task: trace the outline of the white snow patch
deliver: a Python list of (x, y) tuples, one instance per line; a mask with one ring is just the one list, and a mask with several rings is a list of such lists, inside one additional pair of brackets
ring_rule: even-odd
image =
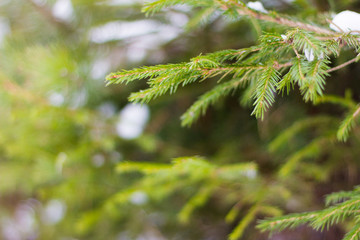
[(66, 206), (64, 202), (61, 200), (57, 199), (53, 199), (48, 202), (43, 211), (42, 217), (42, 221), (46, 224), (51, 225), (53, 225), (61, 221), (65, 215), (66, 210)]
[[(11, 0), (1, 0), (0, 2), (0, 6), (8, 4)], [(33, 0), (34, 2), (36, 1), (34, 0)]]
[(52, 92), (48, 98), (48, 102), (49, 100), (50, 105), (55, 106), (60, 106), (64, 103), (65, 99), (64, 95), (60, 93), (56, 92)]
[(109, 0), (107, 3), (107, 5), (114, 6), (131, 5), (138, 3), (144, 3), (144, 0)]
[(10, 25), (8, 19), (1, 17), (0, 18), (0, 45), (3, 42), (5, 37), (11, 32)]
[(128, 61), (134, 63), (142, 61), (145, 58), (147, 53), (147, 49), (141, 46), (139, 47), (136, 46), (136, 44), (131, 44), (127, 49), (126, 56)]
[[(187, 20), (185, 15), (181, 14), (172, 14), (174, 15), (168, 16), (174, 25), (168, 25), (152, 20), (142, 20), (130, 22), (124, 21), (113, 21), (98, 27), (92, 28), (89, 32), (89, 37), (90, 41), (101, 44), (111, 41), (124, 41), (127, 43), (126, 52), (126, 57), (129, 62), (138, 62), (144, 59), (149, 50), (153, 50), (166, 43), (174, 39), (182, 33), (183, 31), (180, 26), (183, 26)], [(93, 76), (99, 76), (104, 73), (95, 70), (91, 72)], [(101, 67), (107, 67), (104, 63), (100, 63), (105, 65)]]
[(143, 37), (137, 39), (131, 42), (128, 47), (126, 55), (128, 60), (132, 62), (138, 62), (142, 60), (146, 55), (149, 50), (152, 50), (157, 48), (163, 44), (172, 40), (178, 36), (179, 35), (181, 31), (177, 27), (169, 26), (163, 26), (158, 28), (156, 33), (153, 33)]
[(128, 22), (120, 21), (116, 21), (110, 22), (98, 27), (91, 29), (89, 34), (90, 40), (96, 43), (104, 43), (110, 41), (117, 40), (121, 40), (132, 37), (136, 37), (154, 32), (161, 27), (161, 24), (155, 21), (151, 20), (138, 20), (140, 21)]
[(65, 21), (69, 21), (73, 18), (74, 12), (73, 6), (71, 0), (57, 0), (52, 9), (52, 14), (58, 19)]
[(135, 205), (141, 205), (145, 204), (148, 200), (148, 196), (145, 192), (141, 191), (137, 191), (133, 193), (130, 197), (130, 202), (134, 204)]
[(93, 64), (91, 69), (91, 73), (90, 73), (92, 78), (95, 79), (104, 79), (107, 73), (110, 71), (111, 63), (108, 59), (103, 59), (99, 58), (101, 59), (96, 59)]
[[(313, 62), (315, 58), (314, 53), (312, 49), (304, 49), (304, 54), (307, 60), (311, 62), (312, 60)], [(323, 53), (319, 53), (321, 54), (316, 58), (319, 60), (324, 58), (324, 54)]]
[(119, 121), (116, 124), (116, 131), (119, 136), (125, 139), (133, 139), (141, 135), (144, 129), (145, 125), (148, 120), (150, 112), (148, 106), (143, 104), (144, 105), (138, 104), (127, 104), (120, 113)]
[[(340, 32), (345, 32), (360, 31), (360, 14), (352, 11), (347, 10), (339, 13), (333, 18), (332, 22), (329, 27), (335, 31)], [(359, 34), (359, 32), (353, 32), (353, 34)]]
[(183, 13), (171, 12), (169, 12), (166, 14), (166, 18), (170, 21), (171, 25), (182, 28), (183, 27), (184, 27), (189, 20), (189, 19), (187, 15)]
[(264, 7), (262, 3), (258, 1), (254, 2), (249, 2), (247, 3), (247, 7), (248, 7), (254, 10), (265, 13), (269, 13), (268, 12)]
[(19, 230), (26, 236), (27, 235), (34, 235), (36, 223), (35, 217), (35, 213), (34, 209), (30, 206), (26, 204), (21, 204), (16, 210), (15, 214), (15, 218), (18, 225)]
[(304, 52), (306, 59), (311, 62), (312, 61), (314, 60), (314, 56), (313, 51), (312, 49), (308, 50), (310, 49), (305, 49)]
[(255, 179), (257, 175), (257, 171), (254, 169), (250, 169), (248, 170), (244, 173), (247, 178), (251, 179)]

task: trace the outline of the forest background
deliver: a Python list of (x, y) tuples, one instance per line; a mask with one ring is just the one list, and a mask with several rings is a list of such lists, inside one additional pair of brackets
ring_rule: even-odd
[[(184, 114), (200, 95), (214, 88), (223, 80), (215, 77), (181, 88), (174, 94), (161, 96), (145, 104), (129, 104), (128, 97), (134, 92), (147, 88), (146, 81), (135, 81), (130, 84), (107, 85), (106, 76), (121, 69), (172, 63), (194, 62), (209, 53), (227, 49), (243, 49), (259, 44), (264, 32), (286, 34), (287, 30), (275, 24), (268, 24), (255, 18), (227, 16), (218, 9), (187, 5), (172, 6), (147, 18), (142, 10), (145, 2), (136, 0), (1, 0), (0, 6), (0, 237), (6, 240), (39, 239), (197, 239), (340, 239), (351, 230), (356, 220), (350, 219), (322, 231), (303, 225), (271, 235), (256, 227), (260, 219), (286, 214), (319, 210), (325, 208), (325, 196), (333, 192), (351, 190), (359, 183), (359, 128), (354, 124), (351, 132), (342, 139), (337, 138), (339, 126), (360, 100), (359, 66), (355, 63), (343, 68), (326, 77), (325, 95), (320, 97), (316, 103), (303, 100), (302, 89), (295, 86), (289, 95), (277, 94), (275, 103), (258, 119), (252, 115), (254, 99), (250, 88), (231, 91), (227, 97), (219, 96), (209, 109), (191, 124), (184, 123)], [(264, 8), (328, 28), (332, 14), (345, 10), (360, 12), (360, 2), (352, 0), (337, 1), (325, 0), (263, 0)], [(338, 57), (328, 57), (332, 68), (357, 56), (352, 50), (344, 49)]]

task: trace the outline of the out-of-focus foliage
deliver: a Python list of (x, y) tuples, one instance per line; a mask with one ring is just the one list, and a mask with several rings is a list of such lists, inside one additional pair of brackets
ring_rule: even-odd
[[(267, 217), (280, 217), (284, 213), (323, 209), (323, 195), (339, 190), (350, 190), (358, 183), (359, 129), (355, 123), (359, 93), (358, 68), (356, 64), (333, 73), (326, 81), (325, 95), (316, 97), (316, 105), (303, 102), (307, 89), (295, 87), (290, 96), (277, 96), (274, 106), (254, 112), (264, 121), (257, 120), (251, 116), (251, 102), (255, 85), (246, 90), (239, 90), (242, 97), (231, 92), (239, 89), (225, 75), (218, 86), (216, 76), (176, 90), (176, 95), (159, 97), (148, 105), (128, 105), (127, 96), (146, 87), (141, 81), (127, 85), (113, 85), (105, 87), (105, 77), (109, 72), (139, 66), (172, 63), (180, 67), (191, 59), (192, 68), (216, 66), (220, 60), (225, 64), (242, 59), (232, 50), (228, 59), (216, 59), (219, 55), (207, 53), (226, 53), (222, 49), (241, 49), (260, 44), (258, 37), (263, 31), (285, 33), (284, 27), (264, 23), (254, 18), (241, 17), (229, 8), (225, 17), (207, 1), (193, 1), (193, 6), (182, 5), (169, 8), (148, 18), (141, 11), (144, 1), (110, 0), (1, 0), (0, 5), (0, 208), (0, 238), (7, 240), (28, 239), (210, 239), (266, 239), (267, 235), (255, 230), (256, 219)], [(328, 10), (359, 9), (355, 1), (269, 1), (263, 1), (266, 7), (309, 22), (318, 21), (318, 25), (327, 25)], [(345, 231), (356, 233), (356, 224), (348, 223), (323, 233), (304, 228), (297, 228), (296, 232), (275, 234), (273, 238), (305, 239), (340, 238)], [(344, 47), (339, 57), (329, 56), (331, 67), (343, 63), (355, 54), (350, 48)], [(356, 191), (327, 197), (329, 204), (345, 200), (344, 205), (358, 197)], [(180, 117), (194, 102), (195, 116), (186, 112), (181, 121), (192, 128), (181, 128)], [(292, 32), (287, 32), (287, 38), (299, 36)], [(354, 41), (354, 36), (344, 36), (348, 42)], [(315, 42), (318, 47), (329, 46), (322, 42)], [(262, 94), (271, 97), (272, 88)], [(346, 144), (336, 141), (348, 137)], [(225, 99), (217, 90), (229, 96)], [(319, 56), (323, 49), (313, 53)], [(196, 101), (201, 93), (204, 97)], [(333, 48), (325, 50), (333, 53)], [(209, 61), (209, 56), (217, 61)]]

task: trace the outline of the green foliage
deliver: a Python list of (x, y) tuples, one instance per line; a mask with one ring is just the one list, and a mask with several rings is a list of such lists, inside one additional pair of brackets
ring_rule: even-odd
[[(68, 1), (72, 7), (68, 17), (58, 16), (56, 10), (61, 1), (12, 0), (0, 2), (0, 28), (10, 29), (0, 41), (0, 98), (2, 105), (0, 111), (0, 239), (13, 240), (7, 233), (16, 232), (20, 239), (229, 239), (264, 239), (264, 235), (255, 229), (256, 223), (262, 231), (278, 232), (293, 227), (298, 235), (306, 230), (297, 227), (305, 223), (316, 230), (328, 230), (330, 236), (335, 223), (345, 239), (359, 239), (359, 188), (327, 195), (324, 208), (322, 201), (324, 194), (342, 189), (350, 189), (358, 180), (360, 147), (358, 120), (359, 83), (357, 79), (360, 42), (357, 34), (334, 32), (328, 27), (330, 16), (323, 1), (263, 1), (268, 11), (263, 12), (250, 8), (247, 1), (223, 0), (158, 0), (147, 3), (142, 10), (152, 18), (144, 21), (139, 1), (77, 0)], [(121, 121), (129, 122), (128, 130), (140, 119), (126, 119), (127, 95), (131, 101), (150, 108), (150, 116), (141, 128), (141, 134), (133, 138), (121, 135)], [(329, 1), (331, 9), (357, 9), (351, 1)], [(62, 215), (57, 219), (48, 218), (54, 204)], [(315, 234), (311, 232), (305, 236), (326, 238), (326, 231)], [(109, 74), (106, 79), (108, 87), (104, 87), (105, 72), (131, 68)], [(174, 116), (181, 116), (181, 124), (192, 128), (181, 128)], [(150, 30), (142, 36), (141, 29)], [(288, 238), (284, 232), (278, 238)]]
[[(149, 88), (130, 95), (130, 101), (146, 103), (153, 99), (169, 92), (171, 94), (176, 92), (179, 86), (184, 86), (197, 81), (221, 77), (218, 81), (226, 81), (201, 96), (187, 111), (182, 117), (182, 125), (190, 125), (202, 115), (204, 115), (208, 107), (227, 95), (242, 87), (252, 89), (254, 108), (252, 113), (258, 118), (263, 119), (265, 113), (275, 101), (276, 93), (285, 91), (289, 94), (290, 86), (298, 85), (305, 101), (317, 102), (323, 94), (325, 79), (329, 74), (330, 69), (328, 57), (332, 54), (337, 56), (340, 48), (338, 41), (349, 41), (348, 46), (357, 49), (356, 40), (348, 35), (341, 35), (334, 33), (339, 39), (321, 42), (314, 33), (297, 28), (286, 32), (286, 35), (274, 34), (264, 34), (259, 45), (251, 48), (235, 50), (226, 50), (199, 56), (186, 63), (153, 66), (123, 71), (111, 74), (107, 78), (108, 83), (127, 83), (141, 79), (147, 79)], [(150, 8), (157, 7), (161, 8), (175, 3), (165, 1), (151, 3)], [(314, 59), (308, 59), (298, 53), (308, 51)], [(288, 72), (280, 74), (279, 70), (282, 72), (289, 67)], [(343, 139), (342, 134), (338, 133), (338, 138)]]
[(360, 112), (360, 109), (358, 105), (357, 107), (353, 108), (352, 111), (349, 112), (346, 117), (342, 122), (338, 130), (337, 134), (337, 138), (340, 140), (346, 141), (349, 135), (350, 130), (353, 128)]
[[(327, 229), (333, 225), (343, 221), (347, 218), (351, 217), (356, 219), (358, 215), (357, 209), (359, 209), (360, 200), (358, 191), (351, 192), (344, 192), (334, 193), (327, 197), (327, 204), (336, 203), (334, 206), (330, 206), (322, 210), (311, 212), (299, 214), (290, 214), (284, 217), (280, 217), (267, 220), (263, 220), (259, 223), (258, 227), (263, 230), (278, 231), (288, 228), (293, 228), (303, 224), (308, 224), (315, 229)], [(356, 223), (353, 228), (345, 235), (343, 239), (357, 239), (359, 236), (359, 227)], [(344, 201), (339, 203), (339, 201)]]
[[(191, 83), (200, 82), (210, 85), (213, 80), (217, 82), (213, 88), (202, 94), (186, 111), (181, 118), (182, 124), (187, 126), (193, 124), (200, 116), (204, 115), (210, 106), (215, 104), (225, 97), (236, 92), (241, 88), (245, 89), (243, 95), (243, 102), (249, 102), (250, 95), (254, 104), (252, 115), (261, 120), (266, 118), (266, 113), (274, 104), (278, 94), (286, 92), (288, 96), (291, 89), (298, 88), (305, 102), (320, 103), (334, 103), (351, 108), (345, 120), (341, 123), (336, 135), (338, 140), (346, 140), (358, 117), (359, 108), (350, 100), (335, 96), (328, 96), (324, 95), (326, 80), (330, 73), (341, 67), (330, 68), (333, 58), (339, 57), (342, 48), (349, 48), (358, 53), (359, 48), (359, 40), (351, 34), (338, 33), (297, 20), (290, 20), (275, 13), (261, 13), (248, 8), (245, 3), (232, 1), (172, 1), (163, 0), (150, 3), (142, 10), (151, 14), (159, 11), (164, 8), (178, 4), (188, 4), (195, 7), (204, 8), (194, 18), (189, 26), (193, 27), (212, 14), (217, 7), (225, 11), (224, 15), (235, 17), (242, 15), (268, 22), (285, 25), (286, 29), (283, 35), (275, 32), (263, 33), (260, 37), (259, 45), (249, 48), (217, 51), (213, 53), (198, 56), (185, 63), (162, 65), (122, 71), (110, 74), (107, 78), (108, 83), (127, 83), (141, 79), (147, 80), (148, 88), (132, 94), (129, 101), (147, 103), (151, 100), (167, 93), (173, 94), (178, 90), (179, 86), (183, 87)], [(284, 160), (285, 162), (279, 169), (278, 175), (280, 179), (287, 179), (294, 175), (295, 169), (300, 167), (303, 160), (320, 158), (323, 153), (330, 151), (336, 140), (333, 122), (337, 123), (335, 118), (320, 116), (298, 121), (291, 127), (278, 136), (269, 146), (270, 151), (274, 152), (284, 145), (299, 132), (307, 128), (325, 124), (330, 127)], [(302, 224), (308, 223), (315, 229), (323, 229), (331, 226), (357, 214), (357, 210), (360, 206), (358, 196), (352, 192), (347, 194), (330, 195), (327, 200), (328, 204), (341, 201), (345, 198), (350, 198), (342, 203), (314, 212), (288, 215), (260, 222), (258, 227), (263, 230), (283, 230), (287, 228), (294, 228)], [(214, 183), (207, 183), (207, 187), (201, 187), (198, 191), (187, 203), (180, 214), (180, 220), (188, 223), (191, 212), (197, 207), (203, 206), (214, 190)], [(232, 240), (239, 239), (243, 234), (245, 229), (255, 218), (262, 206), (261, 201), (255, 203), (230, 234), (228, 239)], [(196, 176), (201, 179), (209, 174), (215, 168), (200, 164), (196, 169)], [(348, 232), (344, 239), (359, 239), (358, 225)], [(233, 221), (239, 210), (236, 206), (227, 214), (226, 221)], [(176, 174), (176, 163), (172, 173), (172, 179)], [(153, 182), (149, 179), (143, 182)], [(143, 167), (137, 166), (140, 171)], [(190, 168), (186, 168), (190, 174)], [(145, 170), (146, 175), (150, 172)], [(157, 180), (162, 179), (157, 176)]]

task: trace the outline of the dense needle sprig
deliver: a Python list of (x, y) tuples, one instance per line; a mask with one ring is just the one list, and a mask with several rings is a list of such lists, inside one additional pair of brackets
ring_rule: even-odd
[[(326, 147), (331, 147), (336, 139), (346, 141), (360, 114), (360, 107), (350, 99), (324, 95), (326, 79), (331, 73), (359, 60), (360, 41), (356, 34), (336, 32), (325, 26), (317, 25), (273, 12), (262, 12), (249, 8), (243, 1), (227, 0), (203, 0), (199, 1), (157, 0), (146, 5), (143, 10), (150, 15), (177, 4), (186, 4), (200, 10), (189, 23), (187, 27), (192, 28), (217, 12), (229, 17), (237, 19), (249, 18), (272, 24), (279, 32), (263, 32), (259, 39), (258, 44), (249, 48), (224, 50), (195, 57), (188, 62), (139, 68), (131, 70), (124, 70), (110, 74), (107, 78), (107, 83), (130, 83), (136, 80), (147, 80), (148, 88), (131, 94), (130, 100), (134, 102), (146, 103), (167, 93), (174, 94), (180, 87), (201, 82), (216, 81), (216, 86), (201, 95), (186, 111), (181, 118), (182, 124), (186, 126), (190, 125), (206, 112), (209, 107), (228, 95), (237, 93), (242, 88), (244, 102), (252, 102), (253, 106), (252, 114), (257, 118), (263, 120), (266, 112), (271, 108), (279, 94), (290, 94), (292, 89), (298, 88), (305, 101), (315, 104), (332, 103), (345, 107), (348, 113), (340, 124), (334, 117), (322, 116), (299, 120), (272, 141), (269, 146), (270, 153), (276, 151), (287, 141), (305, 128), (326, 125), (330, 126), (339, 125), (339, 129), (333, 128), (325, 132), (288, 157), (279, 169), (278, 179), (291, 175), (304, 159), (318, 157)], [(163, 188), (163, 195), (169, 194), (166, 182), (173, 181), (173, 190), (185, 183), (193, 183), (206, 180), (206, 184), (201, 185), (200, 190), (192, 196), (179, 214), (179, 221), (187, 222), (194, 209), (203, 205), (218, 186), (210, 180), (215, 176), (225, 182), (229, 177), (247, 174), (250, 180), (254, 165), (242, 165), (234, 166), (233, 170), (212, 165), (199, 157), (178, 159), (173, 166), (146, 164), (119, 164), (118, 172), (141, 171), (146, 177), (133, 189), (118, 194), (109, 202), (121, 202), (128, 198), (130, 193), (138, 188), (149, 189), (155, 186)], [(360, 240), (360, 225), (359, 221), (360, 197), (359, 190), (354, 191), (334, 193), (326, 198), (326, 208), (318, 211), (286, 215), (261, 221), (257, 227), (264, 231), (279, 231), (289, 228), (294, 228), (302, 224), (308, 224), (316, 230), (322, 230), (350, 218), (355, 221), (351, 230), (344, 236), (343, 240)], [(255, 219), (258, 213), (271, 212), (279, 216), (279, 211), (274, 206), (268, 206), (263, 200), (265, 191), (258, 194), (251, 203), (252, 207), (242, 219), (229, 236), (230, 240), (238, 239), (243, 233), (245, 228)], [(342, 48), (351, 49), (357, 56), (335, 67), (331, 67), (333, 59), (339, 57)], [(225, 220), (233, 222), (238, 213), (238, 208), (236, 204), (229, 212)], [(177, 181), (176, 174), (186, 174), (189, 178), (185, 182)]]

